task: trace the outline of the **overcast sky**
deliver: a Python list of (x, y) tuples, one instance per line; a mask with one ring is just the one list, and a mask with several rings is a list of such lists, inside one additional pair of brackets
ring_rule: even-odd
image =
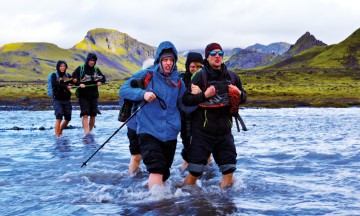
[(81, 41), (89, 30), (96, 28), (105, 28), (112, 29), (125, 33), (141, 42), (154, 46), (165, 40), (172, 41), (179, 51), (199, 48), (203, 49), (208, 43), (217, 42), (221, 44), (223, 48), (245, 48), (256, 43), (267, 45), (274, 42), (287, 42), (293, 45), (299, 37), (308, 31), (318, 39), (327, 44), (339, 43), (360, 27), (360, 1), (354, 0), (216, 0), (106, 0), (0, 0), (1, 9), (0, 18), (0, 46), (8, 43), (21, 42), (47, 42), (55, 44), (62, 48), (69, 48)]

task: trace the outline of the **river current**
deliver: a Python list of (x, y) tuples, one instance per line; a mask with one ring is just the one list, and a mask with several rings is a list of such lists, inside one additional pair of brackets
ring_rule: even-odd
[(181, 139), (178, 137), (178, 145), (170, 177), (163, 188), (156, 187), (150, 192), (147, 188), (148, 174), (142, 162), (139, 171), (132, 176), (128, 176), (129, 150), (125, 126), (81, 169), (82, 163), (102, 145), (120, 126), (117, 117), (118, 111), (104, 109), (97, 119), (93, 138), (84, 139), (78, 110), (74, 110), (71, 123), (72, 129), (65, 129), (61, 138), (55, 140), (53, 127), (55, 119), (52, 111), (0, 111), (0, 215), (234, 215), (360, 215), (360, 108), (295, 108), (273, 109), (249, 109), (239, 110), (249, 131), (238, 132), (233, 126), (233, 131), (238, 155), (234, 184), (229, 189), (219, 190), (221, 175), (215, 163), (210, 163), (196, 186), (177, 187), (188, 173), (180, 170), (182, 159), (180, 153), (182, 148)]

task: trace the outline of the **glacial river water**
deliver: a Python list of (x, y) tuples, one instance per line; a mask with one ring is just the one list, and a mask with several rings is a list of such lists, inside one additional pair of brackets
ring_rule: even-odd
[(171, 172), (170, 178), (163, 188), (147, 189), (148, 174), (142, 163), (140, 171), (132, 176), (128, 175), (129, 152), (125, 126), (88, 162), (86, 167), (80, 168), (83, 162), (121, 126), (117, 119), (118, 110), (102, 110), (102, 115), (98, 116), (93, 139), (82, 140), (83, 132), (78, 110), (73, 111), (73, 118), (70, 124), (75, 128), (65, 130), (63, 138), (55, 139), (53, 133), (54, 116), (52, 111), (0, 111), (0, 215), (165, 215), (328, 215), (360, 215), (360, 108), (288, 108), (286, 109), (242, 109), (240, 112), (249, 130), (238, 132), (233, 128), (238, 156), (235, 181), (232, 187), (224, 190), (219, 190), (221, 176), (215, 163), (209, 164), (201, 179), (196, 186), (177, 188), (177, 184), (182, 182), (187, 173), (180, 170), (182, 160), (180, 153), (182, 146), (180, 138)]

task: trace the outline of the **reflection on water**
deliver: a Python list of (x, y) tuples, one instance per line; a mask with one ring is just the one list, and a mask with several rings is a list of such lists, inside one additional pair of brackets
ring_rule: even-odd
[(1, 197), (0, 215), (60, 215), (108, 215), (327, 215), (356, 215), (360, 210), (360, 134), (360, 113), (358, 108), (336, 109), (326, 109), (298, 108), (296, 109), (249, 109), (241, 110), (241, 114), (249, 131), (239, 133), (233, 128), (238, 156), (237, 169), (233, 186), (224, 190), (219, 189), (221, 175), (215, 163), (211, 163), (195, 186), (177, 187), (188, 173), (181, 171), (182, 159), (180, 155), (182, 144), (179, 140), (170, 178), (163, 187), (156, 187), (148, 192), (147, 185), (148, 174), (143, 163), (140, 167), (140, 171), (131, 176), (128, 175), (129, 151), (125, 127), (121, 130), (81, 169), (81, 165), (120, 127), (116, 110), (105, 110), (98, 116), (93, 135), (84, 139), (80, 117), (75, 109), (71, 123), (73, 129), (65, 129), (61, 138), (55, 139), (52, 126), (55, 120), (52, 111), (0, 111), (1, 129), (19, 127), (23, 130), (0, 130), (0, 183)]

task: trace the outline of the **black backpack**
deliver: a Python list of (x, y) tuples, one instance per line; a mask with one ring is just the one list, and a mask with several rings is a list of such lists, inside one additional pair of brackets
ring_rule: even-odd
[[(237, 113), (232, 115), (234, 117), (238, 132), (240, 132), (239, 121), (241, 125), (243, 131), (247, 131), (248, 130), (243, 120), (238, 112)], [(201, 70), (202, 81), (203, 85), (203, 91), (205, 91), (208, 86), (209, 81), (208, 80), (208, 75), (206, 71), (207, 70), (203, 70), (205, 69)], [(231, 78), (225, 81), (234, 85), (235, 83), (237, 74), (232, 71), (228, 70), (228, 79), (229, 77)]]

